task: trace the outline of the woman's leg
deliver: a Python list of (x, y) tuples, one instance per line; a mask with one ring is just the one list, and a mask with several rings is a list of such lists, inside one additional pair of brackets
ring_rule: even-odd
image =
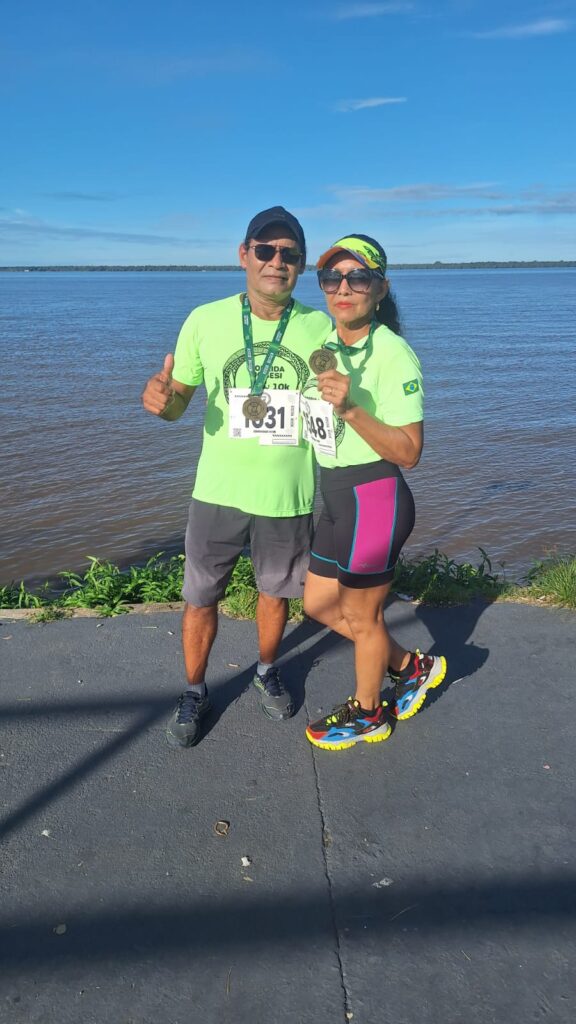
[(303, 603), (305, 614), (350, 640), (354, 640), (347, 622), (343, 616), (340, 606), (339, 584), (337, 578), (324, 577), (308, 571), (305, 583)]
[(375, 710), (380, 703), (380, 695), (383, 681), (388, 669), (391, 645), (383, 614), (383, 605), (390, 590), (391, 582), (380, 586), (363, 589), (353, 589), (339, 584), (340, 598), (340, 607), (355, 644), (356, 699), (365, 711)]
[[(330, 578), (317, 575), (310, 571), (307, 574), (304, 593), (304, 610), (307, 615), (351, 641), (355, 639), (348, 621), (342, 611), (340, 595), (341, 587), (336, 578)], [(411, 654), (397, 643), (388, 632), (389, 654), (389, 660), (386, 666), (394, 670), (399, 671), (407, 665)], [(384, 587), (373, 589), (384, 590), (383, 602), (387, 598), (391, 585), (388, 584)], [(350, 593), (361, 594), (366, 592), (342, 588)], [(373, 593), (371, 589), (367, 593)]]
[(380, 692), (390, 656), (390, 639), (384, 623), (382, 607), (390, 588), (390, 583), (365, 589), (353, 589), (342, 585), (336, 580), (315, 576), (311, 572), (307, 581), (307, 609), (321, 621), (340, 627), (339, 631), (354, 642), (356, 680), (354, 697), (337, 706), (319, 721), (310, 723), (306, 731), (307, 738), (316, 746), (331, 750), (340, 750), (354, 746), (358, 742), (380, 742), (388, 738), (392, 731), (386, 707), (382, 704)]

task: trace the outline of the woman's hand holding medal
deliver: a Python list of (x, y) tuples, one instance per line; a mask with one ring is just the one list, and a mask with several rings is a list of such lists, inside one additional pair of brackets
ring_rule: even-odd
[(342, 374), (336, 370), (337, 364), (337, 359), (333, 351), (324, 347), (314, 351), (309, 359), (309, 364), (313, 372), (317, 375), (318, 387), (321, 393), (321, 398), (334, 406), (335, 413), (341, 416), (350, 406), (348, 399), (350, 384), (350, 377)]
[(321, 393), (321, 398), (334, 406), (334, 411), (337, 415), (341, 416), (350, 408), (351, 404), (349, 400), (350, 384), (350, 376), (341, 373), (334, 368), (318, 374), (318, 388)]

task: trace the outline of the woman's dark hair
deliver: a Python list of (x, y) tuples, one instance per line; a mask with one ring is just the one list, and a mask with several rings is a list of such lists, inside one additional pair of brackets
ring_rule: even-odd
[(400, 322), (400, 316), (394, 295), (389, 289), (387, 293), (377, 307), (375, 313), (375, 317), (378, 322), (386, 326), (395, 333), (400, 336), (402, 335), (402, 330)]
[[(386, 326), (395, 333), (401, 337), (402, 331), (399, 312), (394, 295), (388, 290), (386, 296), (379, 304), (375, 312), (375, 317), (378, 322)], [(387, 263), (387, 257), (385, 251), (378, 241), (374, 237), (355, 232), (352, 235), (370, 244), (380, 255), (382, 259), (382, 269), (385, 274)]]

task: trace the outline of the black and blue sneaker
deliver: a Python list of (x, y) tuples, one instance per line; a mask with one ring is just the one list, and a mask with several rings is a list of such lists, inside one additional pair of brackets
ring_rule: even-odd
[(445, 658), (421, 653), (418, 649), (411, 655), (407, 667), (399, 673), (389, 669), (389, 675), (395, 687), (395, 703), (391, 713), (399, 722), (415, 715), (421, 708), (425, 702), (428, 691), (439, 686), (446, 676), (447, 666)]
[(207, 693), (202, 697), (191, 691), (185, 691), (178, 699), (176, 707), (168, 723), (166, 734), (168, 746), (186, 748), (195, 745), (200, 738), (201, 731), (200, 726), (201, 719), (210, 711), (210, 701)]
[(360, 742), (376, 743), (388, 739), (392, 731), (387, 715), (387, 703), (383, 702), (372, 711), (363, 710), (357, 700), (349, 697), (346, 702), (336, 707), (330, 714), (308, 726), (306, 736), (313, 745), (328, 750), (341, 750), (349, 748)]

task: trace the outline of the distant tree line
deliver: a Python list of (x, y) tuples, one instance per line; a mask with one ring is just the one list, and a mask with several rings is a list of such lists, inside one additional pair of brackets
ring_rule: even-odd
[[(7, 272), (163, 272), (197, 272), (220, 271), (238, 271), (242, 269), (237, 265), (72, 265), (45, 265), (41, 266), (30, 265), (26, 266), (10, 266), (0, 267), (0, 271)], [(392, 270), (486, 269), (543, 268), (576, 268), (576, 260), (542, 261), (485, 261), (463, 262), (406, 263), (390, 264)], [(315, 265), (307, 265), (306, 270), (315, 270)]]

